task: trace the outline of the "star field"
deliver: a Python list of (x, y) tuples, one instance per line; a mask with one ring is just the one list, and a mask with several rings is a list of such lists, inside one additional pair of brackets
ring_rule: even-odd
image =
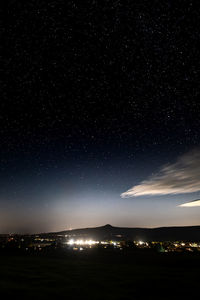
[[(153, 173), (161, 164), (170, 163), (178, 156), (200, 145), (200, 119), (199, 84), (200, 56), (198, 44), (200, 36), (199, 25), (199, 7), (197, 1), (94, 1), (35, 1), (26, 2), (10, 0), (4, 12), (3, 32), (3, 43), (5, 51), (3, 59), (5, 70), (0, 103), (0, 177), (2, 184), (0, 191), (0, 200), (7, 214), (11, 206), (19, 210), (16, 215), (24, 214), (24, 225), (38, 230), (66, 227), (73, 223), (73, 226), (90, 225), (94, 218), (86, 214), (94, 204), (103, 203), (99, 210), (99, 223), (106, 209), (111, 212), (106, 223), (114, 222), (123, 225), (123, 216), (112, 218), (112, 212), (121, 205), (120, 199), (114, 200), (125, 190), (136, 182)], [(51, 207), (51, 226), (30, 224), (26, 225), (27, 210), (31, 209), (33, 217), (40, 212), (39, 220), (48, 219), (44, 207)], [(81, 221), (71, 220), (68, 214), (76, 216), (75, 207), (84, 207), (85, 220)], [(62, 224), (54, 220), (54, 214), (57, 218), (55, 205), (61, 210), (66, 209), (66, 216), (61, 217)], [(154, 223), (151, 216), (143, 226), (159, 225), (160, 219)], [(133, 226), (132, 219), (128, 214), (128, 225)], [(182, 223), (174, 217), (172, 223)], [(7, 222), (3, 225), (6, 231)], [(94, 208), (93, 215), (97, 214)], [(140, 214), (138, 207), (138, 219)], [(87, 218), (91, 219), (87, 224)]]

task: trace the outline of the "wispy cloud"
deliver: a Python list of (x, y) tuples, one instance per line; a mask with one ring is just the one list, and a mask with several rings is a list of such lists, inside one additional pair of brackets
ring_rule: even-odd
[(195, 207), (200, 206), (200, 200), (199, 199), (197, 200), (192, 201), (185, 203), (184, 203), (178, 206), (181, 207)]
[(123, 198), (136, 196), (149, 195), (158, 195), (177, 194), (190, 193), (200, 191), (200, 149), (198, 148), (187, 153), (179, 157), (175, 163), (166, 165), (162, 167), (160, 171), (156, 174), (148, 179), (143, 181), (138, 185), (134, 186), (127, 191), (121, 194), (122, 199)]

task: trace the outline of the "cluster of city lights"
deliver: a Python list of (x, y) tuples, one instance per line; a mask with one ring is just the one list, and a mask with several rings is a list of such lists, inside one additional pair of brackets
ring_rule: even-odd
[(91, 246), (97, 244), (99, 244), (99, 241), (89, 240), (77, 240), (71, 239), (66, 243), (69, 245), (73, 245), (71, 246), (76, 245), (86, 245)]

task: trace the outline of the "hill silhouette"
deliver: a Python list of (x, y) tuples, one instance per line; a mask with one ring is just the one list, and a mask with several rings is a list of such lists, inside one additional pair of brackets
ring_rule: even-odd
[(107, 223), (106, 225), (98, 227), (67, 230), (55, 233), (48, 233), (51, 235), (57, 234), (64, 235), (74, 238), (83, 238), (85, 239), (90, 238), (100, 240), (133, 240), (154, 241), (175, 241), (179, 240), (186, 241), (200, 241), (200, 226), (165, 227), (151, 228), (139, 228), (119, 227), (115, 227)]

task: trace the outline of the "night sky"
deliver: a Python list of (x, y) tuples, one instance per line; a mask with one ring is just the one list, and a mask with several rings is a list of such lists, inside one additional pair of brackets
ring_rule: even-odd
[(55, 1), (20, 1), (7, 1), (2, 28), (4, 52), (3, 63), (5, 68), (4, 79), (1, 84), (0, 121), (0, 233), (11, 232), (33, 232), (56, 231), (72, 228), (104, 225), (109, 223), (115, 226), (150, 227), (181, 225), (200, 225), (200, 207), (179, 207), (183, 203), (200, 198), (200, 50), (198, 46), (200, 35), (200, 12), (198, 1), (147, 1), (143, 0)]

